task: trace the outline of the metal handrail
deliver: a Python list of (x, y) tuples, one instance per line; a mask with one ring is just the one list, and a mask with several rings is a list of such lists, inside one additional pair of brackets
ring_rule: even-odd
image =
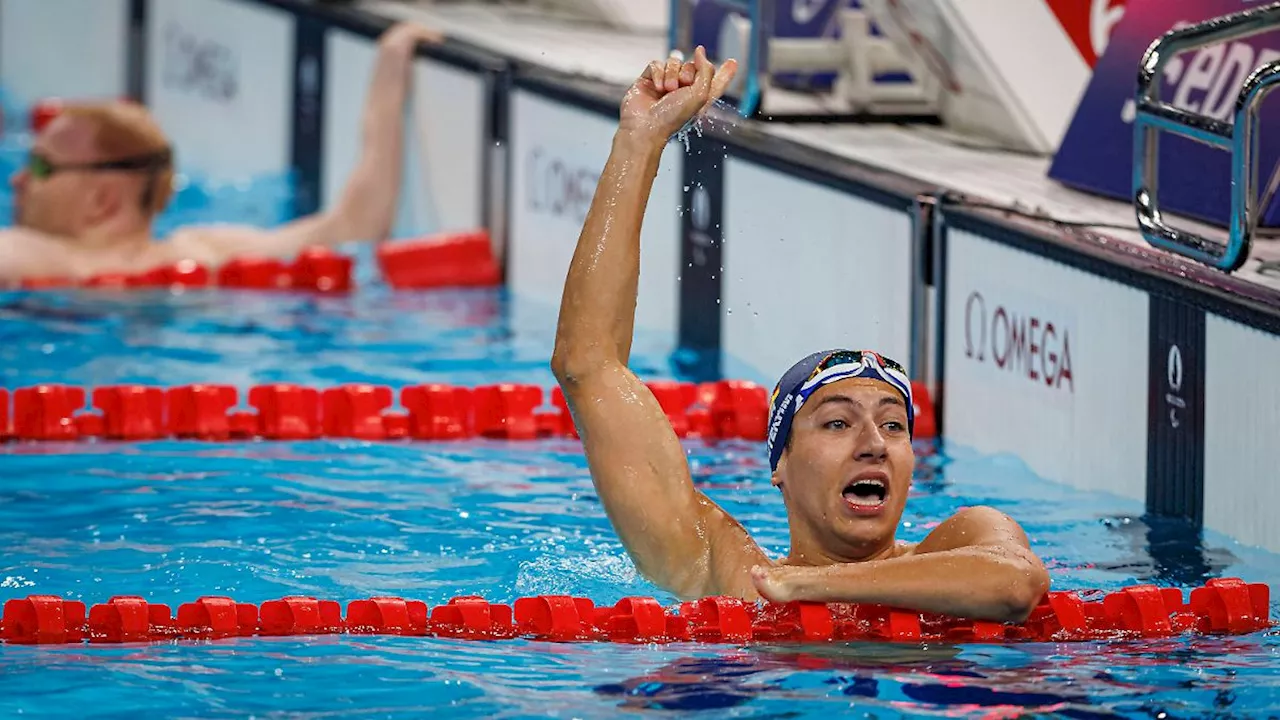
[[(1175, 252), (1230, 273), (1246, 262), (1260, 219), (1275, 194), (1278, 175), (1273, 177), (1260, 203), (1256, 191), (1258, 180), (1258, 154), (1257, 109), (1280, 79), (1280, 60), (1255, 69), (1243, 83), (1236, 102), (1233, 124), (1178, 108), (1160, 99), (1161, 80), (1164, 67), (1173, 56), (1185, 51), (1247, 37), (1280, 28), (1280, 1), (1168, 32), (1150, 45), (1140, 64), (1136, 98), (1133, 188), (1138, 224), (1146, 241), (1153, 246)], [(1232, 153), (1232, 192), (1228, 242), (1223, 244), (1191, 232), (1174, 228), (1164, 221), (1159, 205), (1159, 132), (1172, 132)]]

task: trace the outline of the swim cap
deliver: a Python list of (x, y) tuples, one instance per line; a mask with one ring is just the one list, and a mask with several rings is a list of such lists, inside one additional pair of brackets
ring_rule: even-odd
[(914, 434), (914, 410), (910, 380), (902, 365), (875, 352), (851, 350), (828, 350), (810, 355), (793, 365), (782, 377), (771, 396), (769, 428), (767, 441), (771, 469), (776, 470), (788, 437), (793, 419), (809, 396), (825, 385), (841, 380), (860, 377), (878, 380), (889, 384), (902, 395), (906, 405), (909, 433)]

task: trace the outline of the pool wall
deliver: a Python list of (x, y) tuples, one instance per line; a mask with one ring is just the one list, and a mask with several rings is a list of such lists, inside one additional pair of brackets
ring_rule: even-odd
[[(1280, 552), (1280, 528), (1268, 515), (1280, 495), (1273, 471), (1280, 388), (1271, 372), (1280, 358), (1280, 293), (1131, 244), (937, 201), (936, 187), (798, 144), (754, 123), (691, 134), (688, 152), (667, 152), (646, 217), (638, 325), (665, 336), (688, 372), (709, 377), (725, 373), (770, 382), (795, 358), (822, 345), (870, 346), (903, 359), (934, 388), (946, 438), (985, 453), (1016, 455), (1045, 478), (1143, 501), (1151, 514), (1181, 516), (1249, 543)], [(332, 198), (355, 158), (359, 113), (376, 35), (389, 21), (356, 8), (278, 0), (0, 0), (0, 77), (21, 103), (48, 96), (136, 96), (153, 107), (186, 161), (213, 175), (296, 172), (301, 212)], [(606, 154), (622, 90), (454, 40), (420, 54), (402, 227), (427, 232), (487, 226), (505, 256), (508, 285), (515, 295), (554, 310), (569, 258)], [(65, 29), (57, 20), (71, 11), (94, 22)], [(52, 28), (36, 37), (25, 28)]]

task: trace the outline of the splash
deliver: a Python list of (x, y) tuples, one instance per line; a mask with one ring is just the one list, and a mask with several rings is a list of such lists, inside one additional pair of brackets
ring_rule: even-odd
[(707, 132), (718, 131), (728, 134), (737, 127), (742, 119), (734, 105), (721, 99), (717, 99), (707, 108), (698, 113), (692, 118), (675, 134), (674, 139), (682, 143), (687, 153), (691, 150), (690, 141), (691, 135), (696, 134), (699, 138), (703, 137)]

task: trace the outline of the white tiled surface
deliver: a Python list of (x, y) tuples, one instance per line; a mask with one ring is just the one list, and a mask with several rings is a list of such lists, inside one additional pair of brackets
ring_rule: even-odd
[[(1134, 226), (1133, 232), (1111, 230), (1101, 231), (1116, 239), (1145, 245), (1137, 230), (1132, 205), (1077, 192), (1047, 178), (1050, 159), (992, 150), (969, 138), (954, 138), (944, 129), (929, 126), (769, 124), (768, 132), (868, 165), (995, 203), (1018, 205), (1066, 221), (1085, 221)], [(420, 20), (457, 37), (501, 54), (562, 71), (623, 86), (631, 83), (648, 61), (666, 56), (667, 38), (657, 34), (628, 34), (559, 20), (497, 3), (483, 5), (423, 0), (416, 2), (365, 1), (360, 8), (392, 18)], [(1280, 275), (1261, 275), (1255, 270), (1259, 261), (1280, 259), (1280, 241), (1256, 242), (1252, 258), (1236, 277), (1280, 290)], [(1181, 226), (1197, 228), (1197, 223), (1173, 221)], [(1220, 230), (1205, 233), (1222, 239)]]

